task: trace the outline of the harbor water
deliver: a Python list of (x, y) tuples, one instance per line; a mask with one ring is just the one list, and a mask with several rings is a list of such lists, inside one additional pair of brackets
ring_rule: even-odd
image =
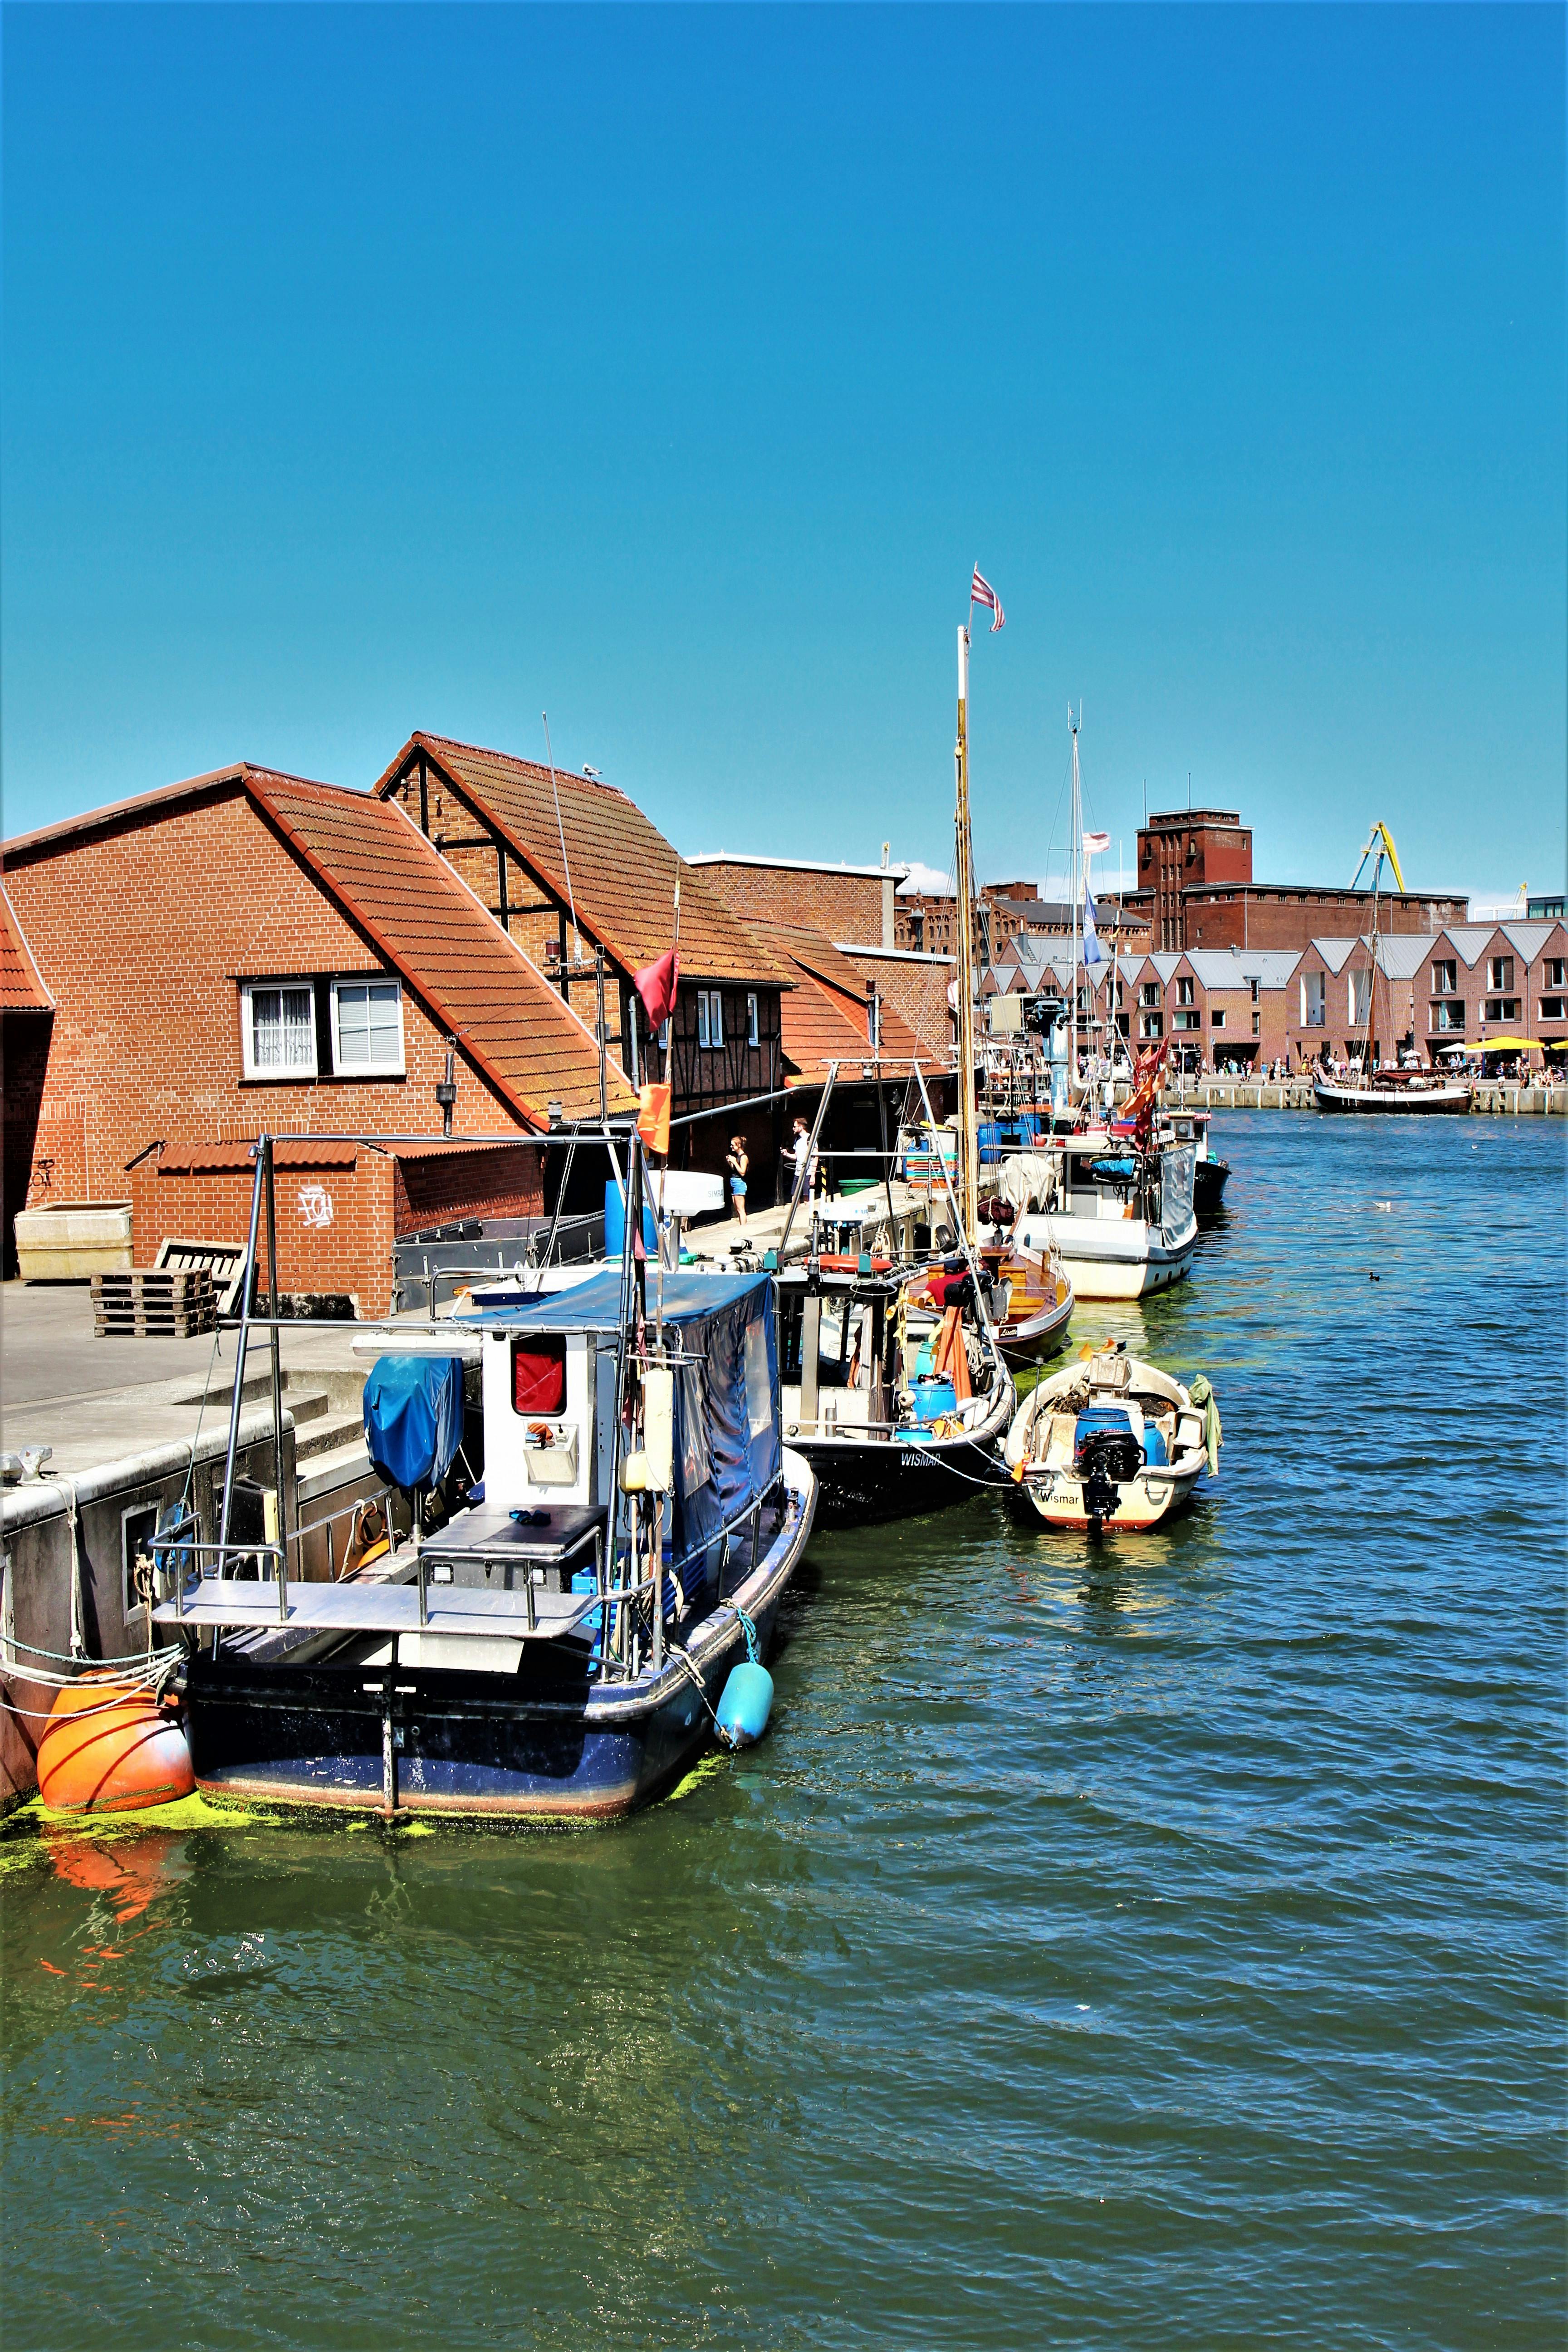
[(1543, 2347), (1561, 2342), (1563, 2305), (1564, 1130), (1547, 1120), (1334, 1121), (1282, 1113), (1215, 1118), (1215, 1147), (1235, 1161), (1226, 1221), (1201, 1241), (1193, 1281), (1145, 1308), (1079, 1308), (1072, 1344), (1115, 1331), (1177, 1371), (1207, 1371), (1225, 1415), (1223, 1475), (1166, 1533), (1113, 1544), (1048, 1535), (1004, 1492), (918, 1522), (817, 1538), (784, 1627), (773, 1728), (756, 1749), (700, 1767), (674, 1799), (621, 1826), (547, 1833), (213, 1819), (196, 1801), (160, 1829), (86, 1835), (26, 1817), (4, 1834), (4, 2344), (30, 2347), (737, 2346)]

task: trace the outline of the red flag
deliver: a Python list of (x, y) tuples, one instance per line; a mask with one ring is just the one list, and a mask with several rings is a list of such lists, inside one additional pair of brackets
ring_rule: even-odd
[(668, 1084), (650, 1083), (642, 1087), (639, 1093), (639, 1112), (637, 1131), (647, 1148), (668, 1157), (670, 1142), (671, 1104), (671, 1087)]
[(651, 1028), (656, 1032), (670, 1017), (676, 1000), (679, 973), (678, 951), (674, 948), (635, 976), (635, 985)]

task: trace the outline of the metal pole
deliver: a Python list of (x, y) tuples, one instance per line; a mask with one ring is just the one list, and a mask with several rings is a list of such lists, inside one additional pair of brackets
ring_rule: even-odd
[(883, 1159), (886, 1195), (889, 1217), (889, 1255), (897, 1261), (900, 1254), (898, 1247), (895, 1213), (891, 1190), (891, 1160), (888, 1150), (888, 1128), (884, 1082), (879, 1062), (877, 1082), (879, 1132)]
[(607, 1123), (607, 1097), (605, 984), (605, 950), (601, 941), (595, 947), (595, 981), (596, 993), (600, 1108), (601, 1119)]
[(276, 1222), (274, 1148), (270, 1135), (260, 1139), (265, 1173), (267, 1233), (269, 1275), (269, 1345), (275, 1458), (275, 1486), (280, 1543), (279, 1565), (279, 1622), (287, 1621), (287, 1512), (285, 1490)]
[(256, 1168), (247, 1244), (242, 1279), (242, 1297), (229, 1430), (226, 1448), (223, 1500), (219, 1529), (218, 1574), (223, 1576), (230, 1520), (232, 1495), (250, 1318), (252, 1292), (256, 1273), (258, 1223), (264, 1185), (264, 1166), (259, 1145), (255, 1150)]
[[(828, 1073), (809, 1139), (804, 1171), (807, 1187), (819, 1134), (839, 1068), (837, 1060), (828, 1065)], [(798, 1186), (793, 1191), (790, 1210), (779, 1248), (779, 1263), (783, 1265), (801, 1196)]]
[[(963, 1227), (955, 1191), (946, 1170), (945, 1157), (938, 1153), (938, 1160), (952, 1213), (959, 1228), (959, 1242), (974, 1283), (977, 1318), (988, 1331), (991, 1326), (980, 1277), (980, 1271), (972, 1244)], [(923, 1076), (917, 1058), (913, 1065), (914, 1074), (919, 1083), (928, 1121), (935, 1137), (934, 1118)]]
[[(607, 1666), (611, 1645), (610, 1611), (605, 1597), (616, 1579), (621, 1502), (619, 1482), (623, 1439), (623, 1418), (628, 1366), (631, 1312), (633, 1248), (632, 1185), (629, 1180), (624, 1189), (625, 1215), (619, 1297), (616, 1374), (607, 1519), (608, 1538), (601, 1580), (601, 1642)], [(628, 1139), (628, 1180), (637, 1146), (635, 1136)], [(623, 1629), (622, 1616), (618, 1611), (615, 1633), (619, 1636)]]

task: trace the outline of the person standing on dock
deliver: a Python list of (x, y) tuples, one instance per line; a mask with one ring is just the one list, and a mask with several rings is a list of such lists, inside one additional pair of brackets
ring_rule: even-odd
[(731, 1138), (726, 1158), (726, 1166), (729, 1171), (729, 1188), (734, 1217), (743, 1228), (747, 1221), (747, 1185), (746, 1181), (749, 1160), (744, 1137), (738, 1134)]
[(811, 1151), (810, 1135), (805, 1118), (798, 1115), (794, 1118), (792, 1144), (784, 1148), (782, 1156), (788, 1161), (793, 1161), (794, 1172), (792, 1200), (796, 1205), (810, 1195), (816, 1171), (815, 1158)]

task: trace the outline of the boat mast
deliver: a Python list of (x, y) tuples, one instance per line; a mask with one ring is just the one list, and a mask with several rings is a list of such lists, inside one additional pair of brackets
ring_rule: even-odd
[(1069, 1024), (1068, 1101), (1077, 1082), (1078, 1063), (1079, 894), (1081, 868), (1080, 782), (1079, 754), (1079, 721), (1074, 719), (1070, 704), (1068, 708), (1072, 739), (1071, 817), (1071, 871), (1070, 889), (1072, 933)]
[(973, 886), (967, 735), (969, 630), (961, 625), (957, 632), (958, 681), (955, 835), (956, 854), (957, 1045), (960, 1096), (960, 1187), (966, 1232), (959, 1241), (971, 1240), (978, 1229), (977, 1139), (974, 1076), (973, 935)]

